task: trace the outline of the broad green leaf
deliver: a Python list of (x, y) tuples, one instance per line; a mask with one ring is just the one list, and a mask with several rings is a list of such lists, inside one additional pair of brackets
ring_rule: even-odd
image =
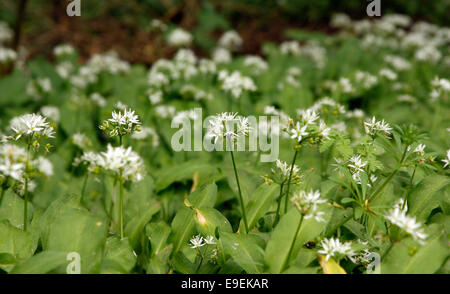
[[(195, 232), (195, 228), (194, 211), (191, 209), (186, 207), (182, 207), (175, 216), (173, 220), (171, 225), (172, 229), (172, 233), (170, 238), (170, 242), (174, 245), (173, 253), (178, 252), (183, 246), (187, 244), (189, 240)], [(192, 193), (187, 198), (190, 203), (196, 207), (211, 207), (215, 204), (217, 195), (217, 187), (215, 183), (213, 183), (202, 187), (196, 190)]]
[[(440, 232), (426, 240), (426, 244), (422, 246), (411, 238), (408, 238), (394, 244), (386, 256), (382, 259), (381, 266), (381, 273), (386, 274), (432, 274), (437, 271), (449, 256), (450, 252), (448, 247), (442, 236), (442, 232)], [(432, 225), (433, 228), (443, 228), (439, 225)]]
[(116, 237), (109, 237), (106, 242), (105, 249), (105, 255), (103, 259), (102, 264), (101, 273), (115, 273), (115, 270), (119, 268), (116, 266), (109, 266), (112, 265), (119, 265), (121, 270), (125, 273), (130, 273), (136, 262), (136, 257), (130, 244), (128, 238), (120, 239)]
[(45, 274), (50, 272), (60, 267), (69, 263), (67, 259), (67, 252), (47, 251), (43, 251), (20, 263), (14, 267), (10, 274)]
[(33, 255), (35, 248), (33, 243), (32, 236), (30, 232), (26, 232), (21, 229), (16, 228), (15, 226), (11, 225), (9, 221), (5, 220), (0, 221), (0, 253), (7, 253), (11, 255), (18, 260), (26, 259)]
[(447, 190), (439, 191), (441, 190), (450, 183), (450, 180), (448, 176), (434, 175), (430, 175), (422, 180), (416, 187), (408, 198), (408, 214), (416, 216), (418, 221), (425, 221), (428, 217), (433, 209), (439, 206), (441, 201), (444, 197), (448, 197)]
[[(247, 218), (249, 229), (250, 230), (254, 227), (257, 222), (270, 208), (275, 202), (279, 192), (280, 187), (277, 185), (270, 185), (262, 184), (254, 193), (246, 207)], [(243, 220), (241, 220), (240, 229), (244, 233), (244, 227)]]
[[(4, 194), (1, 202), (0, 211), (0, 220), (7, 220), (14, 226), (18, 228), (23, 228), (24, 201), (23, 199), (14, 193), (10, 190), (7, 190)], [(30, 201), (28, 204), (28, 216), (30, 220), (33, 212), (33, 206)]]
[(224, 232), (232, 232), (232, 228), (228, 220), (217, 210), (213, 208), (207, 207), (202, 208), (194, 208), (195, 212), (194, 218), (196, 223), (196, 228), (201, 234), (206, 236), (210, 235), (214, 236), (217, 227)]
[(165, 247), (167, 240), (171, 232), (171, 229), (169, 225), (162, 221), (157, 222), (151, 223), (146, 226), (146, 234), (150, 240), (151, 244), (151, 253), (157, 255), (158, 255), (161, 250)]
[(44, 250), (54, 251), (77, 252), (81, 258), (81, 273), (98, 273), (100, 269), (103, 249), (105, 241), (105, 220), (90, 214), (85, 210), (74, 208), (69, 208), (54, 218), (53, 222), (49, 222), (48, 235), (48, 240), (44, 247)]
[(143, 231), (146, 224), (151, 220), (152, 216), (158, 212), (160, 208), (159, 202), (153, 201), (148, 203), (142, 210), (140, 214), (136, 215), (131, 219), (127, 223), (125, 227), (125, 235), (128, 237), (133, 248), (136, 248), (140, 239), (140, 235)]
[(190, 161), (176, 166), (172, 166), (164, 168), (157, 173), (155, 177), (155, 187), (157, 192), (158, 192), (166, 188), (175, 182), (183, 181), (188, 179), (192, 179), (193, 173), (198, 173), (200, 179), (211, 177), (216, 171), (215, 167), (208, 163), (204, 163), (194, 162)]
[(258, 241), (259, 237), (252, 235), (242, 235), (234, 233), (229, 233), (221, 231), (220, 236), (225, 254), (229, 255), (231, 258), (249, 274), (258, 274), (262, 273), (263, 268), (264, 252), (262, 248), (258, 245)]
[[(296, 234), (297, 228), (301, 218), (299, 211), (295, 208), (290, 209), (287, 214), (282, 217), (279, 223), (274, 230), (265, 250), (265, 264), (269, 267), (268, 269), (270, 273), (280, 273), (287, 268), (291, 260), (295, 259), (297, 253), (303, 245), (305, 243), (313, 239), (325, 230), (327, 224), (330, 216), (331, 208), (332, 207), (326, 206), (320, 209), (324, 210), (325, 222), (318, 222), (313, 218), (307, 219), (303, 219), (297, 235)], [(291, 254), (289, 256), (290, 248), (295, 240)]]

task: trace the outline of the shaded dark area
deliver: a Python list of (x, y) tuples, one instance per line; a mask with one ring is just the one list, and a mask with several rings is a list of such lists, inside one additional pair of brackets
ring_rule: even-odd
[[(117, 51), (122, 58), (128, 61), (150, 64), (160, 57), (171, 57), (176, 49), (164, 44), (162, 33), (151, 28), (152, 19), (158, 19), (170, 26), (179, 26), (190, 30), (194, 33), (196, 53), (202, 55), (214, 46), (216, 40), (224, 30), (234, 28), (242, 37), (245, 43), (240, 52), (247, 54), (259, 54), (262, 43), (269, 41), (278, 42), (286, 39), (283, 33), (288, 28), (299, 28), (331, 32), (327, 22), (334, 13), (343, 12), (355, 19), (366, 18), (366, 6), (371, 2), (358, 0), (337, 1), (321, 0), (310, 1), (304, 0), (285, 0), (275, 1), (253, 0), (227, 0), (223, 1), (207, 0), (169, 0), (97, 1), (81, 0), (81, 17), (69, 17), (66, 13), (66, 6), (72, 1), (66, 0), (36, 0), (32, 1), (0, 0), (0, 18), (14, 27), (17, 17), (21, 15), (18, 11), (18, 6), (28, 1), (23, 20), (23, 33), (21, 44), (29, 51), (29, 58), (40, 56), (51, 58), (51, 51), (54, 46), (61, 43), (69, 43), (77, 47), (84, 59), (95, 53), (111, 50)], [(422, 0), (409, 1), (393, 0), (381, 2), (382, 13), (397, 13), (406, 14), (417, 20), (425, 20), (442, 25), (448, 25), (449, 0), (430, 1)]]

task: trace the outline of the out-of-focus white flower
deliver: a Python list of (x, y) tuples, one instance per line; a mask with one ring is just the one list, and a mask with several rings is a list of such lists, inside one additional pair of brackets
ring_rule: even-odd
[(258, 75), (267, 70), (268, 69), (268, 65), (266, 61), (264, 61), (261, 57), (257, 56), (249, 55), (250, 56), (246, 56), (244, 60), (244, 65), (251, 68), (253, 74)]
[(53, 51), (54, 55), (57, 57), (65, 56), (73, 54), (75, 51), (74, 47), (72, 45), (68, 44), (62, 44), (57, 46), (56, 46)]
[(100, 107), (104, 107), (106, 104), (106, 99), (100, 94), (96, 92), (95, 92), (90, 95), (90, 99), (96, 104)]
[(419, 144), (414, 150), (413, 152), (422, 156), (423, 156), (425, 152), (424, 150), (426, 147), (426, 145), (424, 144)]
[(256, 86), (253, 81), (250, 77), (244, 76), (238, 71), (231, 72), (231, 74), (224, 70), (219, 73), (218, 79), (222, 82), (221, 86), (224, 91), (232, 94), (234, 98), (239, 98), (244, 91), (256, 91)]
[(337, 13), (333, 15), (330, 22), (331, 27), (343, 29), (349, 28), (351, 26), (352, 22), (350, 18), (347, 14), (341, 13)]
[(55, 66), (55, 69), (58, 74), (61, 78), (65, 80), (69, 78), (72, 73), (74, 68), (73, 64), (67, 61), (63, 61)]
[(78, 147), (83, 150), (87, 148), (87, 147), (91, 145), (90, 139), (84, 134), (82, 133), (76, 133), (72, 135), (72, 143)]
[(156, 115), (160, 117), (165, 119), (174, 117), (176, 113), (176, 109), (174, 106), (168, 105), (160, 105), (156, 107), (155, 110)]
[(283, 54), (288, 55), (292, 55), (297, 56), (295, 55), (300, 55), (301, 51), (299, 43), (296, 41), (286, 41), (280, 44), (280, 52)]
[(144, 140), (149, 138), (150, 137), (152, 147), (158, 147), (159, 145), (159, 137), (157, 133), (154, 128), (148, 127), (142, 127), (140, 131), (138, 131), (134, 132), (131, 136), (131, 138), (138, 140)]
[(411, 63), (405, 59), (401, 57), (393, 55), (386, 55), (384, 59), (389, 65), (393, 66), (396, 70), (400, 71), (409, 70), (411, 67)]
[(47, 158), (40, 156), (31, 164), (33, 165), (43, 174), (47, 176), (49, 176), (53, 175), (53, 166), (51, 162)]
[(212, 54), (212, 60), (216, 63), (218, 64), (223, 63), (227, 63), (231, 62), (232, 58), (232, 56), (229, 50), (226, 49), (221, 47), (215, 48)]
[(208, 236), (204, 238), (204, 242), (209, 245), (213, 245), (216, 244), (216, 243), (213, 236), (211, 235)]
[(204, 74), (209, 74), (209, 73), (213, 74), (216, 73), (217, 69), (216, 63), (212, 60), (203, 58), (199, 60), (199, 63), (198, 67), (200, 72)]
[(416, 60), (429, 62), (434, 63), (438, 62), (441, 59), (442, 55), (438, 49), (437, 49), (433, 46), (426, 46), (421, 48), (416, 51), (414, 57)]
[(242, 45), (242, 39), (236, 31), (232, 30), (224, 33), (221, 37), (218, 42), (219, 46), (220, 46), (227, 49), (232, 51), (234, 50), (238, 50)]
[(148, 93), (148, 97), (151, 104), (153, 105), (161, 103), (163, 100), (163, 92), (159, 90), (150, 89), (147, 93)]
[(4, 64), (15, 61), (17, 58), (17, 54), (14, 50), (7, 48), (5, 48), (0, 46), (0, 64)]
[(188, 46), (191, 44), (192, 40), (192, 35), (188, 32), (186, 30), (179, 28), (175, 28), (168, 36), (167, 41), (170, 45), (177, 46)]
[(162, 31), (165, 31), (167, 29), (167, 25), (165, 23), (158, 19), (152, 19), (151, 23), (150, 24), (153, 29), (158, 29)]
[(379, 72), (380, 77), (383, 77), (389, 80), (390, 81), (395, 81), (397, 78), (397, 74), (391, 70), (387, 68), (383, 68), (385, 69), (381, 69)]
[(60, 112), (58, 107), (52, 106), (43, 106), (40, 111), (44, 116), (57, 123), (60, 121)]
[(0, 21), (0, 45), (11, 40), (13, 36), (13, 32), (6, 22)]

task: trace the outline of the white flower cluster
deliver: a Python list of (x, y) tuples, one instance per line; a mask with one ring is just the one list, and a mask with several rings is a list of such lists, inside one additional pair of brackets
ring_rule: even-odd
[(15, 141), (23, 137), (39, 140), (41, 137), (48, 138), (54, 138), (54, 130), (52, 126), (47, 122), (47, 118), (39, 114), (33, 114), (26, 114), (18, 117), (14, 117), (10, 122), (10, 128), (15, 134), (13, 138)]
[(150, 137), (150, 141), (152, 146), (154, 147), (158, 147), (159, 145), (159, 136), (156, 131), (156, 130), (150, 127), (143, 126), (139, 131), (134, 132), (130, 137), (136, 140), (144, 140)]
[(141, 123), (137, 114), (135, 114), (135, 111), (130, 109), (129, 110), (125, 109), (123, 113), (120, 111), (117, 112), (115, 111), (112, 112), (112, 117), (104, 122), (100, 127), (103, 131), (109, 131), (109, 136), (113, 137), (116, 136), (122, 136), (133, 132), (140, 129)]
[(190, 244), (193, 249), (202, 247), (206, 245), (215, 245), (216, 243), (213, 236), (211, 235), (206, 237), (202, 237), (200, 234), (195, 236), (190, 239)]
[(323, 248), (318, 251), (319, 254), (322, 254), (326, 256), (326, 260), (328, 261), (330, 257), (336, 257), (340, 258), (343, 257), (347, 257), (352, 258), (355, 254), (355, 252), (353, 251), (351, 242), (343, 242), (343, 243), (337, 238), (326, 238), (321, 241), (320, 246)]
[(92, 143), (91, 142), (89, 138), (89, 137), (82, 133), (79, 133), (79, 132), (72, 135), (72, 144), (73, 144), (82, 150), (84, 150), (89, 147), (90, 147)]
[(316, 221), (321, 222), (325, 221), (322, 216), (324, 215), (324, 211), (319, 211), (318, 208), (319, 204), (326, 203), (327, 201), (321, 198), (320, 192), (319, 190), (313, 191), (312, 189), (308, 192), (303, 190), (296, 193), (291, 197), (291, 201), (296, 208), (302, 213), (305, 219), (314, 218)]
[(242, 39), (236, 31), (232, 30), (225, 32), (221, 37), (218, 42), (219, 46), (228, 50), (233, 51), (237, 50), (241, 47), (243, 42)]
[(14, 50), (7, 48), (1, 47), (0, 45), (0, 64), (6, 64), (15, 61), (17, 58), (17, 54)]
[(244, 91), (255, 91), (257, 90), (256, 86), (254, 82), (250, 77), (244, 76), (238, 71), (234, 71), (230, 74), (227, 70), (223, 70), (219, 72), (218, 78), (221, 83), (221, 88), (226, 92), (231, 93), (234, 98), (239, 98)]
[(0, 46), (7, 42), (11, 40), (13, 36), (13, 32), (6, 22), (0, 21)]
[[(273, 179), (276, 183), (281, 184), (287, 183), (288, 180), (289, 182), (289, 176), (291, 172), (291, 166), (292, 168), (291, 182), (295, 184), (300, 184), (302, 178), (299, 167), (295, 164), (292, 166), (286, 162), (280, 161), (282, 160), (277, 159), (276, 162), (276, 170), (272, 168), (272, 173), (274, 177)], [(267, 183), (268, 182), (269, 183), (268, 179), (269, 178), (265, 177)]]
[(371, 117), (373, 118), (369, 121), (364, 122), (364, 124), (365, 132), (371, 136), (375, 136), (378, 132), (380, 132), (386, 136), (390, 135), (390, 132), (392, 129), (389, 124), (384, 121), (385, 120), (380, 121), (376, 121), (376, 117)]
[(40, 100), (46, 94), (50, 93), (52, 89), (52, 84), (50, 79), (48, 78), (38, 78), (34, 80), (30, 80), (27, 86), (26, 91), (28, 95), (32, 97), (36, 100)]
[(120, 180), (125, 181), (137, 182), (143, 179), (144, 169), (144, 163), (141, 157), (137, 153), (133, 151), (131, 147), (125, 148), (123, 146), (115, 147), (108, 145), (106, 152), (97, 153), (93, 152), (85, 152), (80, 158), (76, 158), (73, 164), (77, 166), (81, 163), (86, 164), (89, 172), (98, 173), (102, 171), (108, 172), (112, 172), (114, 176), (121, 177)]
[(244, 62), (245, 67), (249, 67), (254, 75), (259, 75), (264, 72), (268, 69), (268, 65), (266, 61), (260, 57), (252, 55), (249, 55), (245, 57)]
[(215, 145), (219, 139), (221, 140), (225, 138), (230, 141), (234, 142), (237, 138), (243, 136), (247, 136), (250, 130), (248, 119), (244, 117), (236, 115), (238, 113), (229, 113), (225, 112), (212, 117), (209, 121), (209, 124), (207, 130), (206, 137), (214, 140)]
[(189, 84), (182, 86), (180, 90), (180, 94), (185, 98), (191, 98), (195, 100), (195, 101), (208, 100), (212, 100), (213, 97), (212, 94), (208, 93), (205, 91), (193, 85)]
[(168, 35), (167, 40), (168, 44), (175, 46), (189, 46), (192, 42), (192, 35), (188, 32), (185, 30), (180, 28), (176, 28)]
[(119, 59), (117, 53), (111, 51), (103, 54), (96, 54), (91, 57), (88, 61), (86, 65), (80, 67), (77, 73), (70, 77), (70, 81), (72, 85), (78, 88), (84, 89), (89, 85), (95, 83), (98, 79), (98, 75), (103, 72), (106, 72), (114, 75), (124, 73), (128, 73), (130, 69), (130, 66), (128, 62)]
[(403, 198), (395, 204), (393, 209), (388, 212), (390, 213), (384, 217), (388, 220), (393, 224), (397, 226), (409, 234), (417, 241), (421, 244), (425, 243), (424, 241), (427, 237), (422, 228), (422, 224), (418, 223), (415, 217), (408, 216), (406, 215), (408, 208), (407, 203), (404, 203)]
[(61, 57), (71, 55), (75, 52), (75, 50), (73, 46), (69, 44), (60, 44), (53, 49), (53, 52), (56, 57)]
[(296, 88), (300, 87), (300, 83), (297, 78), (302, 74), (302, 70), (297, 67), (293, 66), (288, 68), (284, 77), (283, 80), (280, 81), (277, 86), (279, 90), (283, 90), (284, 89), (286, 84)]
[(433, 101), (437, 101), (440, 97), (442, 97), (446, 94), (450, 93), (450, 81), (446, 79), (442, 78), (436, 77), (431, 81), (432, 91), (430, 95)]
[(216, 64), (227, 63), (231, 62), (232, 61), (232, 57), (231, 53), (228, 49), (220, 47), (214, 49), (212, 55), (212, 59)]

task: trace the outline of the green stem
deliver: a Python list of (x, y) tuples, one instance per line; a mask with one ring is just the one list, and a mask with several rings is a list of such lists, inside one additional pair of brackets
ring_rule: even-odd
[(276, 214), (273, 226), (274, 227), (276, 226), (279, 220), (280, 216), (280, 209), (281, 205), (282, 193), (284, 185), (285, 182), (282, 182), (280, 186), (280, 194), (279, 194), (277, 207)]
[[(27, 229), (28, 213), (28, 176), (29, 175), (25, 174), (24, 179), (25, 179), (24, 186), (24, 208), (23, 227), (24, 231), (28, 230)], [(30, 153), (30, 150), (31, 144), (28, 144), (27, 148), (26, 163), (26, 169), (28, 169)]]
[(236, 180), (238, 188), (239, 195), (242, 214), (244, 222), (245, 228), (246, 233), (248, 233), (248, 226), (245, 209), (240, 184), (234, 157), (233, 151), (231, 150), (230, 152), (234, 170)]
[(400, 162), (400, 167), (396, 168), (389, 176), (390, 177), (386, 178), (384, 182), (379, 187), (369, 198), (370, 199), (372, 199), (380, 193), (384, 188), (392, 179), (398, 172), (402, 166), (406, 157), (407, 150), (408, 146), (406, 146), (401, 159)]
[(282, 268), (284, 270), (288, 263), (292, 253), (296, 240), (297, 236), (302, 224), (303, 218), (303, 214), (301, 214), (300, 217), (300, 219), (297, 227), (296, 230), (292, 243), (291, 243), (289, 251), (286, 259)]
[(84, 197), (87, 184), (89, 173), (86, 173), (83, 183), (82, 189), (81, 192), (81, 203), (84, 204)]
[(291, 166), (291, 167), (290, 171), (287, 185), (287, 189), (285, 199), (285, 203), (284, 212), (286, 215), (287, 211), (288, 203), (290, 187), (292, 175), (293, 169), (296, 159), (298, 152), (298, 150), (296, 150), (294, 156)]
[(122, 171), (120, 174), (120, 180), (119, 178), (120, 184), (120, 234), (122, 240), (124, 237), (124, 231), (123, 214), (123, 186), (122, 175)]
[(4, 185), (2, 185), (0, 197), (0, 206), (1, 206), (3, 199), (4, 194), (6, 189), (2, 186)]
[(122, 146), (122, 140), (123, 142), (122, 138), (122, 135), (119, 135), (119, 146)]

